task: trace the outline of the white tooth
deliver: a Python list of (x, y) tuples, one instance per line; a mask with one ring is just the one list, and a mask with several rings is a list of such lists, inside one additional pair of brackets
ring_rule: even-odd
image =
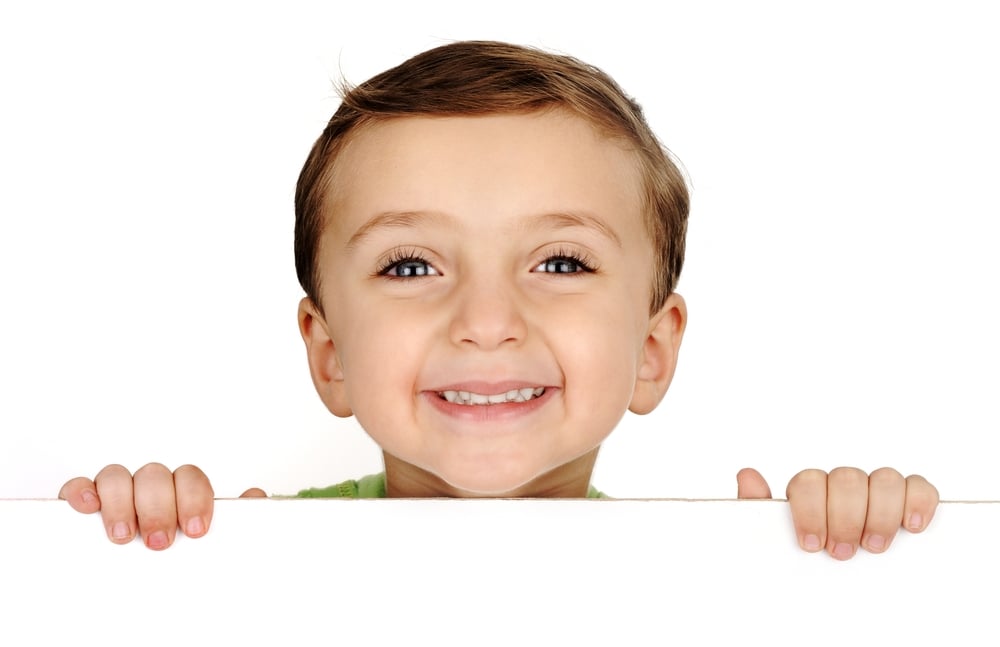
[(475, 405), (498, 404), (506, 402), (526, 402), (544, 393), (544, 387), (531, 388), (527, 387), (520, 389), (513, 389), (501, 394), (487, 395), (464, 391), (447, 390), (439, 393), (448, 402), (464, 405)]

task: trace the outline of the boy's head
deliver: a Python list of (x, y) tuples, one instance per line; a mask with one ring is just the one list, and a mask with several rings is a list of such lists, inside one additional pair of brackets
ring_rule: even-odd
[(650, 310), (656, 313), (674, 290), (683, 265), (689, 198), (683, 177), (645, 121), (640, 107), (605, 73), (574, 58), (501, 42), (467, 41), (442, 46), (420, 54), (344, 93), (343, 101), (313, 147), (299, 177), (295, 199), (295, 258), (298, 281), (322, 313), (323, 305), (318, 295), (322, 275), (317, 266), (318, 246), (330, 212), (331, 177), (338, 154), (354, 132), (378, 121), (410, 116), (468, 116), (494, 114), (520, 114), (560, 107), (580, 116), (609, 138), (616, 139), (635, 152), (641, 176), (644, 216), (655, 253), (654, 281), (651, 287)]
[(472, 495), (583, 496), (600, 444), (629, 408), (642, 414), (655, 408), (671, 380), (686, 318), (684, 300), (672, 292), (682, 260), (687, 198), (682, 179), (644, 123), (638, 109), (607, 76), (572, 59), (498, 43), (457, 43), (422, 54), (350, 91), (307, 160), (297, 190), (296, 261), (306, 296), (298, 315), (315, 385), (326, 406), (338, 416), (354, 414), (384, 451), (389, 496)]

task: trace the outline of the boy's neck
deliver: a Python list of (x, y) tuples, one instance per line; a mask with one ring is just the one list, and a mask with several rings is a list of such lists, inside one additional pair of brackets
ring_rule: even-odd
[(469, 498), (586, 498), (589, 489), (591, 477), (598, 453), (599, 447), (510, 491), (494, 495), (485, 495), (464, 491), (449, 484), (433, 474), (397, 458), (383, 450), (386, 479), (386, 496), (390, 498), (433, 498), (444, 497)]

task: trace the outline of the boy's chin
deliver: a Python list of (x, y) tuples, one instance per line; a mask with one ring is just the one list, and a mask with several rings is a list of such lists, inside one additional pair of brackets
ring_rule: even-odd
[(573, 489), (581, 489), (585, 493), (590, 481), (587, 477), (579, 488), (561, 473), (560, 466), (549, 470), (527, 469), (513, 469), (501, 470), (492, 465), (492, 469), (483, 469), (472, 471), (463, 469), (450, 473), (438, 473), (438, 477), (454, 491), (453, 496), (472, 498), (573, 497), (585, 495), (576, 493)]
[(444, 496), (471, 498), (500, 498), (538, 496), (533, 490), (540, 471), (532, 466), (487, 464), (471, 465), (463, 461), (458, 461), (456, 465), (439, 464), (426, 471), (440, 484)]
[(455, 492), (456, 496), (471, 498), (496, 498), (530, 496), (529, 489), (531, 478), (526, 479), (522, 476), (504, 475), (505, 476), (477, 474), (473, 475), (459, 474), (461, 475), (452, 475), (448, 478), (442, 478)]

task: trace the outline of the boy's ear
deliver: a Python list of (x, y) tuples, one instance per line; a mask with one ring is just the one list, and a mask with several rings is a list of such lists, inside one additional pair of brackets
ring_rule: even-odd
[(299, 329), (306, 346), (311, 376), (315, 387), (320, 397), (329, 410), (338, 417), (349, 417), (352, 413), (347, 398), (343, 372), (339, 357), (324, 317), (310, 298), (306, 297), (299, 302), (298, 315)]
[(636, 414), (647, 414), (657, 406), (665, 394), (672, 380), (675, 370), (680, 346), (687, 320), (686, 302), (679, 294), (673, 293), (668, 298), (661, 309), (650, 320), (650, 327), (643, 345), (635, 386), (629, 409)]

